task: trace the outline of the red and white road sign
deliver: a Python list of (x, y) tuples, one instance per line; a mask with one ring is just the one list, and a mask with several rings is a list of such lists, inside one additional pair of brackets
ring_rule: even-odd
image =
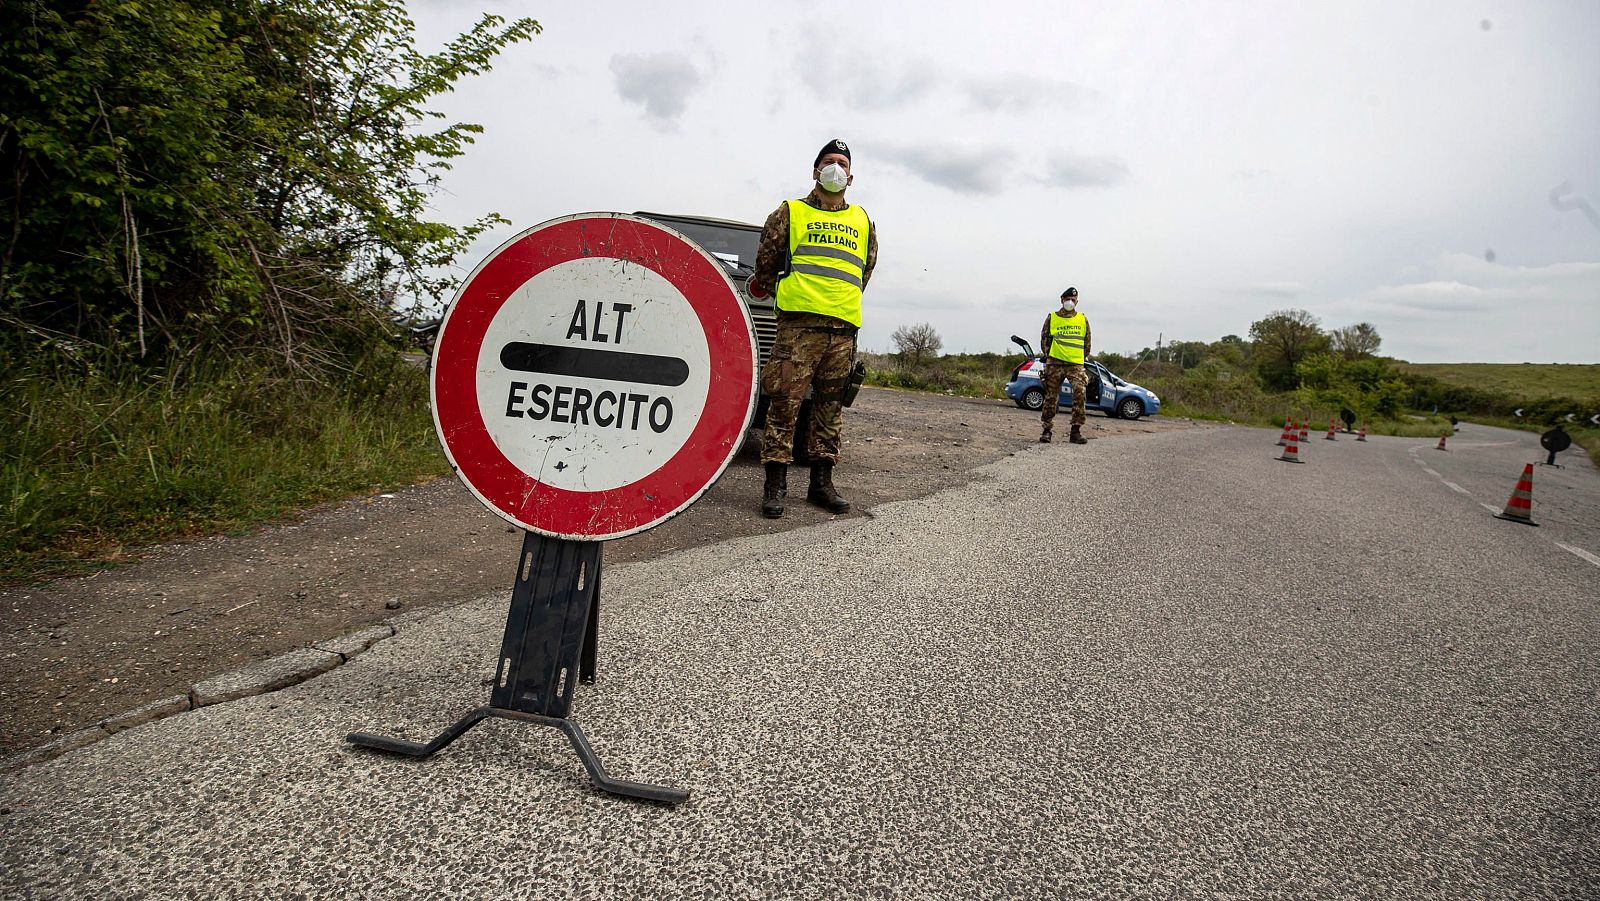
[(650, 529), (686, 508), (712, 485), (736, 454), (754, 409), (757, 352), (749, 317), (721, 263), (690, 240), (659, 224), (619, 213), (587, 213), (555, 219), (530, 228), (501, 245), (472, 272), (445, 315), (435, 348), (431, 385), (434, 420), (445, 452), (461, 480), (490, 510), (528, 531), (571, 540), (606, 540)]

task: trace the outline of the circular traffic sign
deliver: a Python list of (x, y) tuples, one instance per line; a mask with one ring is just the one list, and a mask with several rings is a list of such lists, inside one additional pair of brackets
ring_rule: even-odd
[(749, 315), (719, 261), (682, 235), (662, 225), (620, 213), (586, 213), (550, 220), (507, 240), (475, 268), (446, 312), (437, 340), (431, 379), (433, 415), (441, 443), (457, 475), (483, 504), (515, 525), (544, 535), (572, 540), (606, 540), (649, 529), (688, 507), (715, 482), (736, 454), (755, 407), (756, 347)]
[(1541, 434), (1540, 444), (1548, 451), (1557, 453), (1566, 449), (1571, 445), (1571, 437), (1562, 427), (1558, 426)]

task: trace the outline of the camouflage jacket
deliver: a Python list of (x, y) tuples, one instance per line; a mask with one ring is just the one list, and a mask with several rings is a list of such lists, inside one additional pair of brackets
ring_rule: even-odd
[[(782, 204), (767, 218), (759, 241), (754, 272), (750, 280), (757, 283), (769, 294), (773, 292), (779, 275), (788, 259), (789, 217), (787, 204)], [(862, 279), (863, 291), (870, 279), (877, 260), (878, 250), (878, 237), (876, 225), (869, 220), (867, 257)], [(819, 187), (815, 186), (803, 200), (817, 209), (834, 211), (846, 208), (848, 204), (827, 200)]]

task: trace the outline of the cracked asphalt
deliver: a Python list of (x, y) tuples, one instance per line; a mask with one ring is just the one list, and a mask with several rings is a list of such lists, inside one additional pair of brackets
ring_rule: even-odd
[[(1599, 566), (1559, 545), (1600, 552), (1600, 478), (1587, 463), (1569, 466), (1570, 488), (1539, 530), (1501, 521), (1412, 463), (1415, 438), (1311, 443), (1303, 467), (1279, 464), (1270, 432), (1220, 427), (1109, 437), (1082, 447), (1033, 445), (940, 492), (782, 533), (748, 535), (606, 569), (598, 685), (579, 690), (574, 715), (614, 776), (688, 787), (692, 798), (676, 809), (597, 793), (557, 731), (491, 720), (426, 762), (353, 750), (342, 738), (355, 729), (424, 739), (486, 698), (506, 609), (503, 590), (437, 613), (330, 673), (279, 692), (217, 705), (138, 727), (0, 780), (0, 891), (9, 897), (938, 898), (1589, 898), (1600, 894)], [(1451, 465), (1499, 471), (1536, 439), (1508, 432), (1452, 450)]]
[[(384, 622), (392, 617), (449, 606), (491, 591), (508, 590), (521, 536), (481, 505), (459, 481), (449, 477), (418, 486), (397, 486), (343, 502), (319, 506), (278, 524), (244, 533), (128, 550), (124, 564), (84, 577), (0, 589), (0, 684), (0, 754), (8, 755), (52, 742), (105, 719), (188, 690), (197, 682)], [(835, 477), (862, 515), (879, 504), (928, 494), (970, 479), (974, 469), (1030, 445), (1037, 436), (1038, 418), (1002, 401), (867, 389), (846, 413), (846, 456)], [(806, 475), (795, 469), (795, 502), (784, 520), (765, 520), (757, 513), (762, 473), (753, 451), (739, 456), (713, 487), (690, 509), (654, 530), (607, 543), (606, 558), (616, 563), (647, 559), (682, 548), (827, 521), (828, 515), (801, 502)], [(1093, 417), (1090, 435), (1138, 434), (1197, 426), (1177, 419), (1129, 422)]]

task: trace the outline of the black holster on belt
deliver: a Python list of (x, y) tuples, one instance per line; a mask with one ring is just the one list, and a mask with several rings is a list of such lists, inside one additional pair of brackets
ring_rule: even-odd
[(842, 406), (849, 407), (853, 404), (866, 377), (866, 363), (862, 360), (856, 360), (852, 367), (846, 381), (842, 397)]

